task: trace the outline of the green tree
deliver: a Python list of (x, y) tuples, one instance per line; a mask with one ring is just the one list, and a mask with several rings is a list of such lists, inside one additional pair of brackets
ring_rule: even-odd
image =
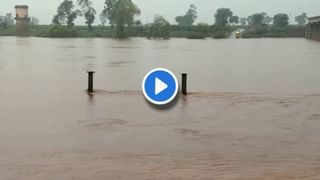
[(136, 36), (140, 37), (145, 36), (143, 25), (141, 21), (142, 20), (135, 20), (133, 24), (133, 28), (134, 26), (133, 30), (135, 30), (130, 32), (135, 36)]
[(156, 15), (152, 24), (151, 25), (149, 33), (148, 38), (158, 38), (169, 39), (170, 37), (170, 24), (164, 17), (157, 15)]
[(221, 8), (217, 10), (215, 16), (215, 24), (221, 26), (226, 26), (228, 24), (229, 20), (233, 15), (233, 12), (228, 8)]
[(77, 1), (80, 7), (81, 7), (81, 11), (84, 16), (86, 20), (86, 22), (85, 22), (88, 26), (88, 27), (91, 31), (92, 25), (93, 24), (95, 20), (96, 11), (93, 7), (93, 4), (91, 0), (79, 0)]
[(142, 20), (135, 20), (134, 23), (135, 26), (142, 26), (143, 25), (141, 21)]
[(182, 26), (186, 25), (185, 20), (185, 16), (177, 16), (175, 19), (175, 20), (178, 24), (178, 25)]
[(8, 26), (14, 25), (14, 19), (12, 13), (7, 13), (5, 17), (6, 17), (7, 24), (10, 25)]
[(108, 19), (110, 24), (112, 27), (116, 27), (115, 33), (115, 37), (120, 39), (123, 38), (127, 38), (127, 36), (126, 27), (130, 27), (133, 24), (135, 16), (140, 15), (140, 11), (136, 5), (130, 0), (106, 0), (105, 3), (105, 7), (103, 11), (103, 15)]
[(58, 25), (63, 25), (65, 24), (69, 26), (70, 27), (74, 26), (74, 20), (77, 18), (79, 11), (75, 10), (75, 5), (74, 5), (72, 0), (65, 0), (58, 6), (57, 10), (57, 14), (54, 17), (52, 21), (53, 24)]
[(286, 14), (278, 13), (280, 14), (276, 14), (273, 19), (273, 25), (276, 27), (284, 27), (288, 26), (289, 22), (289, 16)]
[(207, 36), (209, 33), (210, 26), (208, 24), (204, 23), (199, 23), (196, 27), (196, 32), (200, 33), (202, 35)]
[(14, 25), (14, 19), (12, 13), (8, 13), (4, 16), (0, 16), (0, 27), (4, 28), (8, 28), (6, 27), (10, 26)]
[(103, 12), (99, 15), (99, 16), (102, 26), (105, 26), (107, 22), (107, 18)]
[(6, 26), (5, 20), (4, 16), (0, 16), (0, 28), (5, 28)]
[(66, 26), (56, 25), (54, 25), (50, 27), (46, 33), (45, 31), (46, 35), (46, 36), (51, 37), (77, 37), (77, 32), (74, 28), (70, 28)]
[(269, 16), (266, 15), (263, 20), (262, 23), (263, 24), (270, 24), (273, 20), (273, 18)]
[(237, 16), (232, 16), (231, 18), (230, 16), (229, 22), (232, 24), (238, 24), (239, 22), (239, 17)]
[(30, 17), (29, 24), (32, 25), (38, 25), (39, 23), (39, 19), (35, 17), (31, 16), (33, 17)]
[(191, 26), (198, 17), (197, 14), (197, 7), (193, 4), (191, 4), (188, 10), (184, 16), (177, 16), (175, 20), (176, 20), (176, 22), (180, 25), (187, 26)]
[(240, 18), (240, 20), (239, 20), (241, 25), (243, 26), (247, 25), (247, 18)]
[(96, 12), (94, 8), (90, 7), (84, 14), (86, 21), (85, 23), (87, 24), (89, 29), (92, 29), (92, 24), (94, 23), (95, 17)]
[(114, 22), (113, 22), (115, 19), (116, 10), (118, 2), (118, 0), (106, 0), (105, 3), (104, 10), (103, 8), (102, 14), (105, 18), (109, 20), (109, 24), (113, 26)]
[(301, 15), (295, 17), (295, 21), (299, 24), (297, 25), (305, 25), (306, 23), (308, 18), (306, 13), (302, 13)]
[(254, 14), (250, 16), (247, 18), (249, 25), (252, 25), (257, 26), (262, 25), (264, 20), (267, 15), (266, 13), (257, 13), (255, 14)]

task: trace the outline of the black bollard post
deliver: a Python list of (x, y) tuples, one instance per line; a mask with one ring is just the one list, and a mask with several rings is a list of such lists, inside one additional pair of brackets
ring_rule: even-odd
[(93, 76), (95, 72), (93, 71), (88, 71), (88, 93), (93, 93), (94, 92), (93, 87)]
[(183, 95), (187, 95), (187, 73), (182, 73), (182, 93)]

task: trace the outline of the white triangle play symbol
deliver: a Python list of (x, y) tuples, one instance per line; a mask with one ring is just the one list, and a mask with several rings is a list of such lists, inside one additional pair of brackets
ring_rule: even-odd
[(168, 86), (168, 85), (159, 79), (157, 77), (155, 80), (155, 95), (157, 95), (162, 92), (169, 87)]

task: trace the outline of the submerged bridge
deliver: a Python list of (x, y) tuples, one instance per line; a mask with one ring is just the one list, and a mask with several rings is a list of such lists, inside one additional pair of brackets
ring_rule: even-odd
[(306, 38), (309, 39), (320, 40), (320, 16), (315, 16), (317, 17), (313, 17), (309, 18), (309, 22), (306, 28)]

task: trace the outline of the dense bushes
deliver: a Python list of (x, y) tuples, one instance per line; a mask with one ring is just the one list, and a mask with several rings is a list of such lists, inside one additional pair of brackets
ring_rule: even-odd
[(45, 36), (50, 37), (77, 37), (78, 32), (75, 28), (71, 27), (64, 26), (58, 25), (55, 25), (51, 26), (49, 30), (46, 32)]
[(211, 25), (210, 32), (211, 36), (216, 39), (222, 39), (230, 37), (231, 33), (236, 30), (234, 27), (228, 26), (219, 26), (213, 25), (212, 27)]
[[(189, 26), (185, 26), (171, 25), (166, 28), (164, 36), (168, 37), (196, 39), (201, 39), (205, 38), (210, 37), (218, 39), (223, 38), (228, 38), (232, 32), (233, 32), (237, 29), (245, 29), (242, 33), (242, 38), (249, 38), (272, 37), (304, 37), (305, 33), (305, 26), (293, 26), (293, 25), (283, 28), (268, 26), (259, 26), (255, 27), (251, 26), (243, 27), (232, 27), (228, 26), (224, 27), (214, 26), (208, 26), (204, 24), (203, 25)], [(28, 36), (49, 37), (109, 37), (113, 37), (113, 32), (111, 26), (94, 26), (90, 32), (86, 26), (76, 26), (72, 27), (62, 26), (38, 25), (30, 26)], [(144, 26), (132, 26), (129, 33), (129, 37), (146, 37), (150, 36), (151, 25), (146, 25)], [(16, 26), (10, 26), (5, 29), (0, 29), (0, 36), (16, 36)], [(159, 27), (152, 30), (153, 36), (159, 36), (162, 35), (158, 33)]]
[(205, 39), (207, 36), (205, 34), (196, 32), (193, 32), (189, 33), (186, 37), (189, 39)]
[(15, 26), (9, 26), (5, 28), (0, 27), (0, 36), (12, 36), (16, 34), (16, 30)]
[(112, 37), (113, 35), (111, 28), (99, 26), (92, 28), (92, 30), (87, 30), (89, 29), (85, 26), (79, 26), (71, 27), (58, 25), (54, 25), (48, 27), (44, 30), (35, 34), (35, 36), (44, 37), (62, 38), (66, 38), (66, 37), (70, 38), (75, 37), (84, 37), (88, 38), (97, 37)]
[(303, 26), (294, 26), (280, 27), (276, 27), (270, 26), (264, 25), (266, 26), (253, 27), (249, 27), (243, 32), (242, 33), (242, 38), (254, 38), (271, 37), (269, 38), (276, 37), (304, 37), (305, 33), (305, 27)]
[(161, 16), (156, 16), (153, 23), (151, 25), (149, 29), (148, 36), (148, 38), (156, 38), (169, 39), (170, 37), (170, 25), (168, 21), (166, 20)]
[(236, 30), (234, 27), (228, 26), (215, 26), (217, 25), (210, 26), (206, 24), (199, 24), (195, 26), (182, 26), (174, 25), (170, 26), (170, 30), (172, 37), (184, 37), (192, 39), (203, 39), (207, 37), (212, 37), (218, 39), (228, 38), (231, 34), (232, 32)]

